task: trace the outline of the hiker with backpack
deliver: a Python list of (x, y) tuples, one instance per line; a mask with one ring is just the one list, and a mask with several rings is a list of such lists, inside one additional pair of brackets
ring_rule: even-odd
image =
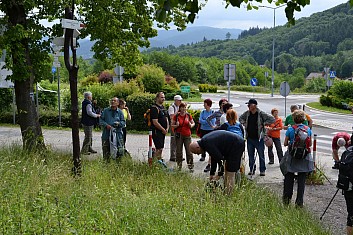
[(223, 125), (226, 121), (227, 123), (226, 115), (227, 111), (233, 107), (233, 105), (231, 103), (227, 103), (223, 105), (223, 107), (222, 105), (223, 113), (220, 119), (220, 125)]
[[(178, 113), (179, 109), (179, 107), (182, 101), (182, 97), (179, 95), (175, 95), (174, 98), (174, 102), (173, 104), (169, 106), (168, 111), (169, 117), (170, 115), (170, 120), (173, 120), (173, 117)], [(170, 157), (169, 161), (176, 161), (176, 149), (177, 147), (176, 140), (173, 127), (171, 129), (170, 148)]]
[(223, 160), (225, 169), (224, 176), (225, 194), (231, 194), (233, 190), (235, 183), (235, 174), (240, 168), (241, 161), (242, 155), (245, 149), (245, 144), (244, 139), (240, 136), (229, 131), (218, 130), (208, 134), (201, 138), (201, 140), (195, 141), (190, 144), (190, 152), (197, 154), (201, 154), (207, 151), (211, 157), (211, 161), (210, 180), (217, 180), (221, 177), (215, 174), (218, 162)]
[(190, 150), (189, 146), (191, 142), (191, 128), (193, 128), (195, 124), (194, 120), (190, 114), (186, 112), (187, 107), (185, 102), (181, 102), (179, 106), (179, 112), (174, 115), (172, 120), (171, 127), (174, 128), (174, 134), (176, 141), (176, 160), (178, 169), (181, 170), (182, 166), (183, 156), (183, 144), (185, 149), (188, 169), (192, 172), (194, 168), (193, 155)]
[(292, 115), (295, 124), (289, 127), (286, 133), (284, 142), (284, 146), (288, 146), (288, 149), (280, 163), (280, 167), (284, 178), (283, 203), (287, 205), (290, 203), (293, 193), (294, 179), (297, 175), (297, 195), (295, 203), (297, 207), (303, 207), (303, 202), (305, 187), (306, 175), (314, 170), (314, 163), (310, 148), (312, 144), (312, 133), (309, 127), (303, 124), (305, 120), (305, 115), (304, 111), (300, 110), (295, 110)]
[[(207, 118), (215, 111), (211, 110), (212, 104), (212, 100), (210, 99), (205, 99), (204, 102), (204, 109), (201, 111), (199, 119), (199, 123), (201, 124), (200, 129), (201, 135), (200, 133), (200, 138), (201, 138), (205, 135), (213, 131), (212, 125), (213, 127), (215, 124), (215, 119), (213, 119), (208, 122), (207, 123)], [(205, 161), (206, 154), (202, 152), (201, 156), (200, 161)], [(208, 167), (205, 168), (204, 172), (208, 172), (210, 167), (208, 164)]]
[(104, 109), (100, 117), (100, 124), (103, 128), (102, 135), (102, 141), (103, 159), (109, 163), (110, 158), (115, 159), (119, 158), (119, 157), (123, 156), (124, 152), (123, 133), (122, 128), (125, 127), (126, 123), (123, 112), (118, 108), (119, 102), (119, 98), (115, 97), (110, 100), (110, 107)]
[(242, 125), (237, 121), (238, 117), (238, 116), (235, 110), (231, 109), (229, 109), (226, 113), (226, 118), (227, 122), (226, 122), (220, 126), (217, 130), (224, 130), (232, 132), (240, 136), (244, 139), (244, 129)]
[(165, 141), (165, 137), (168, 132), (169, 128), (168, 113), (166, 109), (164, 108), (163, 104), (165, 100), (165, 96), (163, 92), (158, 92), (156, 95), (156, 100), (155, 104), (151, 106), (150, 111), (150, 115), (152, 135), (152, 139), (154, 143), (156, 150), (155, 155), (158, 160), (162, 160), (162, 152), (164, 147)]
[(335, 162), (333, 167), (331, 168), (334, 169), (339, 169), (339, 161), (338, 150), (342, 147), (344, 146), (346, 150), (351, 144), (351, 137), (348, 133), (344, 132), (339, 132), (333, 137), (332, 142), (332, 150), (333, 158)]
[(265, 127), (267, 131), (266, 136), (267, 134), (267, 137), (272, 139), (273, 144), (264, 144), (268, 147), (268, 151), (269, 163), (267, 164), (274, 164), (274, 160), (273, 145), (274, 143), (277, 153), (278, 161), (280, 162), (283, 157), (283, 153), (282, 148), (280, 137), (280, 132), (283, 128), (283, 124), (282, 120), (278, 115), (279, 112), (277, 108), (272, 108), (271, 113), (275, 119), (275, 122)]

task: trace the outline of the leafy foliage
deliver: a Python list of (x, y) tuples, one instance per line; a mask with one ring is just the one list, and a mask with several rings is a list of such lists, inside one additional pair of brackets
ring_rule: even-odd
[(143, 85), (145, 92), (156, 93), (160, 91), (161, 91), (165, 83), (165, 74), (163, 70), (159, 67), (152, 65), (144, 65), (139, 68), (138, 73), (137, 79), (139, 83)]
[(0, 98), (1, 96), (0, 103), (0, 113), (9, 109), (12, 103), (13, 97), (12, 92), (13, 90), (9, 88), (0, 88)]
[(155, 103), (155, 96), (154, 94), (146, 93), (136, 93), (129, 95), (126, 99), (127, 105), (129, 109), (134, 121), (133, 122), (129, 122), (127, 123), (128, 127), (129, 128), (137, 130), (148, 130), (148, 126), (146, 124), (144, 120), (144, 114), (149, 107), (153, 104)]

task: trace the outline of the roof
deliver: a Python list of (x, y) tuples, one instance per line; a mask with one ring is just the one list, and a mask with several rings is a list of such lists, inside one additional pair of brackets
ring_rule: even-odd
[(308, 80), (315, 78), (323, 78), (323, 73), (319, 72), (312, 72), (305, 78)]

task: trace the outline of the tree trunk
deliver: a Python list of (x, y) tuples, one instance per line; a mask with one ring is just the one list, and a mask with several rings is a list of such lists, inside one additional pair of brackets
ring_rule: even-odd
[[(28, 39), (24, 38), (20, 41), (14, 41), (10, 49), (12, 60), (14, 65), (21, 65), (27, 68), (28, 72), (26, 77), (21, 76), (15, 69), (13, 72), (13, 77), (15, 88), (16, 102), (22, 136), (23, 144), (24, 149), (32, 151), (37, 149), (39, 147), (44, 147), (44, 141), (37, 111), (34, 102), (30, 94), (33, 93), (34, 73), (32, 66)], [(27, 25), (26, 16), (23, 4), (13, 4), (9, 10), (8, 8), (9, 24), (13, 26), (22, 25), (25, 29)], [(18, 53), (18, 48), (23, 49), (22, 53)]]

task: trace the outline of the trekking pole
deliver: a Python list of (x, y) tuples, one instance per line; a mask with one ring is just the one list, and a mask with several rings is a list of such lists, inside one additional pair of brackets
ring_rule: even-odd
[(324, 211), (320, 218), (321, 221), (323, 217), (329, 207), (334, 199), (339, 190), (339, 188), (338, 188), (335, 193), (334, 195), (330, 201), (328, 205)]
[(314, 167), (319, 171), (320, 171), (320, 172), (328, 182), (332, 185), (333, 185), (333, 184), (324, 173), (324, 172), (320, 170), (317, 166)]
[[(316, 150), (317, 138), (317, 134), (314, 134), (313, 147), (313, 159), (315, 168), (314, 169), (316, 168), (317, 170), (316, 163)], [(315, 174), (315, 169), (314, 172)]]
[(148, 163), (151, 168), (152, 164), (152, 130), (149, 130), (149, 143), (148, 158)]

